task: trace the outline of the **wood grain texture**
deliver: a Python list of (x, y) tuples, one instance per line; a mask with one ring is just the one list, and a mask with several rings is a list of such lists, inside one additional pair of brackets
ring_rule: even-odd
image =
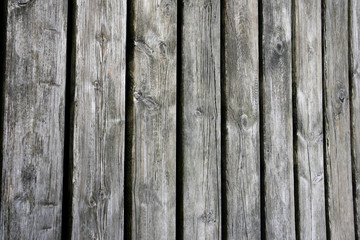
[(132, 239), (152, 239), (156, 240), (169, 239), (175, 239), (176, 181), (176, 86), (177, 25), (177, 0), (158, 0), (154, 1), (142, 0), (135, 0), (133, 4), (134, 16), (134, 39), (135, 51), (130, 75), (133, 79), (134, 110), (132, 118), (133, 122), (133, 144), (132, 159), (133, 163), (132, 184), (133, 188), (132, 221)]
[(7, 8), (8, 18), (6, 46), (6, 72), (4, 92), (5, 96), (4, 113), (3, 149), (3, 164), (1, 193), (0, 232), (0, 239), (61, 239), (61, 231), (63, 174), (63, 158), (66, 68), (67, 1), (29, 1), (9, 0)]
[(297, 123), (295, 141), (297, 171), (298, 187), (298, 210), (299, 218), (297, 223), (299, 227), (298, 232), (300, 239), (326, 239), (325, 185), (324, 180), (323, 137), (322, 78), (322, 54), (321, 1), (296, 0), (294, 8), (295, 20), (294, 25), (295, 39), (294, 37), (295, 49), (295, 65), (293, 66), (295, 73), (295, 83), (296, 109), (294, 109), (296, 116), (295, 122)]
[(351, 0), (350, 3), (350, 41), (351, 77), (351, 113), (352, 149), (353, 171), (354, 182), (353, 186), (354, 190), (355, 219), (356, 235), (358, 240), (360, 237), (360, 3), (355, 0)]
[(196, 1), (184, 1), (183, 11), (182, 40), (182, 70), (183, 92), (183, 157), (184, 170), (183, 183), (183, 211), (184, 219), (183, 228), (184, 239), (221, 239), (221, 129), (220, 125), (221, 121), (220, 72), (220, 0), (198, 0)]
[(76, 0), (75, 23), (74, 78), (74, 98), (73, 111), (74, 115), (73, 146), (73, 178), (72, 239), (123, 239), (124, 213), (124, 198), (123, 194), (124, 178), (124, 149), (125, 103), (125, 55), (126, 33), (126, 15), (127, 9), (126, 0), (93, 0), (89, 1), (83, 0)]
[(258, 4), (257, 0), (238, 1), (234, 0), (227, 0), (224, 5), (225, 9), (224, 19), (225, 57), (224, 61), (226, 93), (225, 97), (226, 101), (226, 167), (227, 225), (227, 229), (228, 239), (261, 239), (260, 210), (260, 159), (259, 124), (259, 77)]
[(293, 140), (292, 107), (291, 44), (291, 2), (286, 0), (275, 1), (267, 0), (263, 2), (262, 14), (263, 20), (262, 44), (263, 48), (263, 68), (262, 99), (263, 133), (265, 177), (264, 181), (265, 189), (265, 218), (266, 232), (265, 234), (267, 239), (295, 239), (294, 190), (293, 161)]
[(351, 156), (350, 131), (349, 92), (349, 85), (348, 40), (348, 1), (340, 1), (326, 0), (324, 8), (324, 60), (324, 98), (325, 110), (324, 114), (325, 120), (325, 142), (326, 146), (325, 150), (327, 178), (327, 190), (328, 218), (329, 234), (331, 239), (354, 239), (354, 223), (352, 181)]

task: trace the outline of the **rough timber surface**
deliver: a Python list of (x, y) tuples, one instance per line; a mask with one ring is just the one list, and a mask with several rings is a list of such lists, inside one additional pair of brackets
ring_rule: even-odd
[(221, 147), (220, 122), (221, 118), (220, 77), (220, 1), (216, 0), (207, 1), (200, 0), (196, 1), (185, 1), (183, 8), (182, 43), (183, 49), (182, 53), (183, 109), (183, 154), (184, 174), (183, 178), (184, 212), (184, 239), (221, 239)]
[(156, 240), (175, 239), (176, 180), (176, 86), (177, 24), (177, 1), (173, 0), (154, 1), (144, 0), (136, 0), (131, 3), (133, 4), (134, 18), (133, 27), (134, 37), (131, 41), (135, 49), (133, 61), (131, 65), (130, 74), (133, 80), (132, 92), (134, 101), (133, 117), (131, 116), (133, 122), (132, 157), (133, 170), (132, 175), (132, 195), (132, 239), (152, 239)]
[(291, 1), (285, 0), (274, 1), (270, 0), (264, 0), (262, 6), (263, 30), (262, 34), (263, 62), (262, 90), (263, 98), (262, 106), (263, 126), (261, 126), (263, 130), (264, 161), (265, 173), (264, 179), (265, 203), (265, 225), (266, 231), (265, 235), (267, 239), (295, 239), (295, 220), (294, 197), (293, 154), (292, 92), (291, 56)]
[(2, 173), (0, 225), (0, 239), (61, 239), (63, 163), (64, 123), (65, 103), (66, 57), (67, 5), (67, 1), (21, 1), (9, 0), (7, 7), (7, 26), (5, 88), (0, 90), (5, 92), (4, 118), (2, 154), (3, 153)]
[(325, 125), (325, 150), (326, 176), (327, 192), (326, 197), (328, 216), (329, 237), (332, 239), (355, 239), (354, 226), (352, 178), (350, 127), (349, 94), (349, 73), (348, 50), (348, 1), (338, 1), (326, 0), (324, 7), (324, 34), (323, 38), (324, 64), (324, 103), (325, 107), (324, 111)]
[(73, 82), (74, 86), (73, 121), (73, 177), (72, 235), (72, 239), (122, 239), (124, 226), (124, 198), (123, 194), (124, 176), (125, 86), (125, 54), (126, 32), (126, 15), (127, 9), (126, 0), (93, 0), (89, 1), (83, 0), (76, 0), (75, 21), (74, 65)]
[(225, 50), (224, 69), (225, 73), (226, 123), (226, 168), (227, 230), (228, 239), (260, 239), (261, 235), (260, 212), (260, 153), (259, 130), (259, 76), (258, 5), (258, 1), (245, 1), (229, 0), (225, 2), (224, 17)]
[(299, 227), (298, 232), (300, 239), (326, 239), (325, 187), (324, 180), (323, 135), (322, 78), (322, 55), (321, 1), (296, 0), (294, 8), (295, 20), (293, 32), (295, 34), (294, 38), (295, 48), (295, 63), (293, 67), (295, 74), (294, 84), (295, 88), (296, 103), (295, 116), (296, 127), (295, 155), (297, 167), (298, 191), (298, 210), (299, 218), (297, 223)]

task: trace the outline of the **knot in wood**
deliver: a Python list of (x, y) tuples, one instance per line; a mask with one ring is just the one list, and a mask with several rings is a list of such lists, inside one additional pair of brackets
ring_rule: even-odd
[(205, 223), (209, 223), (214, 222), (215, 224), (216, 220), (215, 215), (214, 217), (212, 211), (207, 212), (205, 211), (201, 216), (201, 220)]

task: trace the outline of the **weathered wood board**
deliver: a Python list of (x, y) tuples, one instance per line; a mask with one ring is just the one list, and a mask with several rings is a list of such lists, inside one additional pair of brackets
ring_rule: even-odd
[(298, 190), (297, 194), (298, 198), (298, 236), (302, 239), (326, 239), (325, 187), (324, 180), (323, 138), (322, 75), (322, 54), (321, 1), (296, 0), (293, 5), (295, 21), (293, 26), (295, 55), (293, 57), (295, 61), (293, 66), (294, 78), (296, 109), (294, 109), (296, 119), (294, 119), (296, 132), (294, 149), (296, 149), (295, 156), (297, 167), (297, 184)]
[(45, 2), (39, 1), (8, 1), (7, 10), (6, 68), (4, 90), (5, 97), (4, 110), (3, 144), (2, 168), (0, 227), (0, 239), (61, 239), (61, 233), (63, 174), (64, 124), (65, 102), (66, 61), (67, 1), (58, 1), (50, 0)]
[(263, 126), (261, 126), (263, 130), (264, 163), (265, 171), (264, 182), (265, 188), (261, 191), (265, 191), (265, 225), (266, 231), (265, 235), (267, 239), (295, 239), (295, 220), (294, 197), (293, 154), (293, 134), (292, 111), (292, 83), (291, 64), (292, 60), (291, 49), (291, 2), (286, 0), (275, 1), (267, 0), (263, 2), (261, 15), (263, 19), (262, 46), (263, 61), (262, 66), (263, 70), (262, 83), (262, 106)]
[(127, 9), (126, 0), (112, 0), (108, 1), (96, 0), (89, 1), (77, 0), (75, 15), (75, 43), (73, 54), (74, 65), (73, 82), (74, 86), (73, 119), (73, 151), (72, 155), (73, 165), (72, 235), (72, 239), (123, 239), (124, 219), (124, 196), (123, 192), (124, 180), (124, 152), (125, 108), (125, 73), (126, 17)]
[(221, 126), (220, 65), (220, 1), (216, 0), (206, 1), (200, 0), (196, 1), (185, 1), (183, 8), (182, 41), (182, 71), (183, 93), (183, 124), (182, 128), (183, 148), (183, 162), (184, 168), (183, 185), (184, 239), (221, 239), (221, 134)]
[(224, 6), (224, 46), (225, 56), (224, 63), (225, 81), (226, 133), (221, 133), (226, 135), (226, 180), (227, 218), (226, 223), (228, 239), (261, 239), (260, 208), (260, 153), (259, 130), (259, 57), (258, 0), (246, 1), (226, 0)]
[(352, 148), (353, 174), (354, 180), (353, 178), (354, 185), (353, 185), (355, 212), (355, 227), (357, 239), (360, 239), (360, 3), (355, 0), (351, 0), (350, 3), (350, 43), (351, 75), (351, 91), (350, 95), (351, 99), (351, 114)]
[(133, 32), (135, 36), (132, 40), (135, 50), (130, 74), (133, 80), (133, 89), (134, 107), (132, 119), (133, 120), (132, 157), (133, 171), (132, 178), (132, 239), (151, 239), (158, 240), (175, 238), (176, 188), (176, 95), (177, 80), (176, 78), (177, 50), (177, 1), (171, 0), (159, 1), (135, 0), (132, 7), (134, 12)]
[(326, 146), (325, 150), (326, 176), (327, 192), (326, 197), (328, 216), (328, 230), (330, 239), (354, 239), (354, 223), (352, 181), (351, 154), (350, 131), (349, 92), (348, 36), (348, 2), (344, 1), (338, 2), (330, 0), (326, 0), (324, 7), (324, 34), (323, 38), (324, 64), (324, 100), (325, 110), (324, 114), (325, 122), (325, 142)]

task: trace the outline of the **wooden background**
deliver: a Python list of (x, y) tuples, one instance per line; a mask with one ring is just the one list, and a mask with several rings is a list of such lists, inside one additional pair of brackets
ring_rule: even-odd
[(273, 239), (360, 239), (360, 2), (355, 0), (143, 0), (7, 0), (1, 2), (0, 37), (1, 121), (1, 172), (0, 239)]

